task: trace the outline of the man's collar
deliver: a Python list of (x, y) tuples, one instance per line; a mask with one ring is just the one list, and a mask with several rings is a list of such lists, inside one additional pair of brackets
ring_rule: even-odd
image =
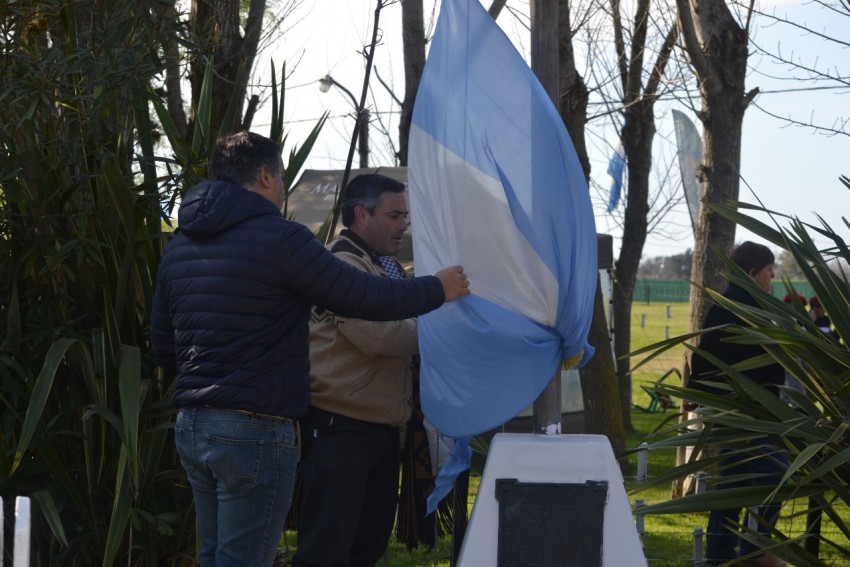
[(367, 253), (374, 262), (379, 262), (378, 258), (380, 255), (368, 244), (354, 232), (349, 229), (343, 229), (340, 234), (340, 237), (345, 237), (353, 242)]

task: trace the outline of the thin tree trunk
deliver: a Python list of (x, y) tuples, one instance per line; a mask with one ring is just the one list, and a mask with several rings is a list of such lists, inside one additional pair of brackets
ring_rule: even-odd
[[(744, 94), (747, 65), (749, 16), (743, 29), (722, 0), (702, 0), (698, 10), (686, 0), (677, 0), (679, 21), (687, 52), (699, 80), (702, 108), (698, 115), (703, 124), (703, 161), (701, 165), (701, 203), (716, 203), (738, 199), (742, 127), (745, 110), (757, 90)], [(689, 331), (700, 329), (710, 306), (709, 297), (699, 288), (709, 288), (721, 291), (727, 283), (722, 276), (726, 269), (723, 256), (729, 254), (734, 244), (736, 227), (734, 223), (715, 214), (708, 213), (705, 207), (701, 207), (696, 233), (691, 279), (697, 287), (691, 289), (690, 304)], [(672, 488), (672, 496), (680, 496), (688, 490), (686, 483), (675, 483)], [(683, 382), (687, 383), (690, 373), (690, 358), (688, 350), (684, 362)], [(677, 464), (683, 464), (688, 457), (687, 451), (681, 448), (677, 453)]]
[(626, 446), (625, 431), (619, 406), (618, 389), (607, 324), (604, 315), (604, 306), (602, 292), (598, 281), (594, 304), (594, 315), (588, 340), (596, 349), (596, 353), (589, 363), (580, 370), (580, 379), (584, 403), (585, 432), (589, 434), (602, 434), (608, 438), (616, 455), (622, 472), (627, 476), (630, 472), (630, 465), (628, 459), (618, 459), (623, 455)]
[(406, 166), (408, 162), (408, 146), (413, 107), (426, 60), (423, 4), (422, 0), (401, 0), (402, 16), (402, 33), (404, 57), (405, 81), (405, 93), (402, 105), (399, 127), (399, 148), (398, 157), (400, 166)]
[(652, 166), (652, 145), (656, 132), (654, 109), (660, 84), (677, 37), (677, 26), (670, 27), (644, 86), (644, 54), (645, 55), (651, 6), (649, 0), (640, 0), (635, 7), (634, 30), (630, 37), (630, 50), (626, 46), (626, 37), (621, 20), (619, 0), (611, 0), (619, 72), (623, 91), (624, 123), (620, 138), (627, 158), (628, 184), (628, 197), (626, 202), (621, 250), (615, 266), (615, 285), (613, 299), (614, 348), (620, 397), (620, 407), (626, 431), (633, 431), (631, 420), (632, 385), (630, 369), (632, 299), (641, 257), (649, 226), (649, 179)]
[[(203, 47), (194, 56), (191, 66), (190, 79), (193, 107), (197, 108), (204, 71), (209, 57), (213, 61), (215, 72), (213, 79), (213, 93), (210, 125), (211, 135), (217, 135), (231, 100), (235, 100), (237, 105), (236, 115), (241, 118), (246, 98), (247, 88), (246, 80), (256, 57), (261, 35), (263, 18), (266, 8), (266, 0), (250, 0), (243, 29), (240, 0), (193, 0), (191, 15), (191, 32), (197, 42)], [(236, 127), (241, 128), (243, 124), (240, 118)]]
[[(585, 430), (589, 433), (599, 433), (607, 436), (616, 454), (621, 455), (625, 449), (625, 431), (619, 409), (616, 372), (610, 344), (610, 337), (601, 290), (598, 282), (594, 306), (594, 314), (588, 342), (596, 347), (596, 354), (580, 372), (585, 419)], [(587, 116), (588, 90), (576, 67), (572, 39), (571, 19), (569, 0), (560, 0), (559, 7), (560, 30), (559, 35), (559, 80), (560, 84), (559, 111), (569, 133), (583, 168), (586, 179), (590, 177), (590, 164), (587, 153), (585, 138), (585, 128)], [(628, 462), (623, 460), (620, 467), (628, 467)]]

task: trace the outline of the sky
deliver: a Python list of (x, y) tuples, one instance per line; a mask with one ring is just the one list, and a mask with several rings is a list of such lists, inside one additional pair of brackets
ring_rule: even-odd
[[(848, 232), (841, 217), (850, 211), (850, 192), (839, 182), (839, 175), (850, 175), (850, 135), (825, 135), (806, 128), (792, 126), (766, 113), (832, 126), (840, 117), (850, 117), (850, 89), (801, 90), (813, 86), (793, 80), (787, 66), (776, 65), (765, 57), (751, 56), (746, 88), (759, 87), (762, 92), (745, 114), (743, 138), (741, 200), (754, 203), (758, 197), (769, 209), (798, 216), (803, 221), (819, 224), (815, 215), (821, 215), (839, 234)], [(366, 59), (360, 54), (371, 37), (376, 0), (306, 0), (287, 17), (284, 34), (259, 58), (258, 65), (262, 69), (264, 56), (273, 57), (277, 65), (286, 60), (288, 72), (285, 113), (290, 142), (303, 140), (324, 111), (331, 114), (305, 166), (312, 169), (344, 169), (354, 120), (352, 99), (338, 88), (321, 94), (318, 79), (328, 74), (360, 99)], [(381, 40), (376, 53), (367, 104), (372, 111), (370, 166), (395, 166), (383, 129), (397, 139), (399, 108), (378, 77), (402, 99), (404, 86), (400, 3), (389, 4), (380, 11)], [(798, 58), (808, 65), (831, 69), (845, 77), (850, 76), (850, 47), (838, 48), (812, 34), (790, 26), (771, 25), (770, 19), (756, 16), (753, 38), (762, 48)], [(598, 127), (595, 140), (590, 140), (591, 188), (598, 232), (614, 236), (614, 256), (619, 254), (621, 232), (617, 214), (606, 213), (610, 179), (606, 173), (611, 143), (616, 143), (616, 134)], [(761, 10), (789, 16), (791, 20), (850, 43), (850, 18), (819, 9), (813, 3), (788, 0), (761, 4)], [(643, 257), (676, 255), (694, 246), (686, 203), (682, 199), (648, 237)], [(654, 152), (657, 156), (671, 155), (676, 143), (668, 106), (655, 111), (659, 135)], [(528, 32), (522, 19), (505, 9), (497, 20), (528, 61)], [(427, 35), (431, 35), (439, 12), (434, 0), (424, 0)], [(527, 0), (508, 0), (508, 7), (527, 14)], [(735, 240), (759, 239), (739, 228)], [(692, 110), (678, 105), (692, 120), (701, 132), (701, 127)], [(681, 193), (677, 169), (675, 173), (677, 196)], [(254, 125), (262, 133), (262, 113)]]

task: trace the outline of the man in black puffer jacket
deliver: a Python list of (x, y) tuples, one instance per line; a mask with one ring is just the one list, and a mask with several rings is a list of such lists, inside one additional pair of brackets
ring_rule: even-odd
[(372, 276), (336, 258), (302, 225), (284, 219), (280, 211), (284, 197), (281, 146), (268, 138), (245, 131), (219, 140), (210, 161), (212, 179), (195, 186), (184, 196), (178, 217), (179, 228), (161, 260), (153, 309), (151, 337), (155, 356), (167, 375), (175, 376), (174, 403), (179, 409), (174, 431), (177, 449), (193, 490), (200, 541), (200, 561), (203, 566), (272, 565), (292, 496), (297, 456), (297, 443), (294, 422), (304, 416), (309, 405), (308, 315), (312, 304), (347, 316), (373, 320), (400, 320), (426, 313), (470, 291), (461, 266), (448, 267), (434, 275), (404, 281)]

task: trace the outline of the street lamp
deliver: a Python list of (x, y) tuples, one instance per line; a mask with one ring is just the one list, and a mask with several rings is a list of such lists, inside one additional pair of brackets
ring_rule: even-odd
[(358, 139), (359, 165), (360, 168), (368, 168), (369, 140), (368, 130), (370, 117), (368, 108), (360, 108), (357, 100), (353, 94), (345, 87), (336, 81), (328, 74), (318, 80), (320, 92), (325, 93), (329, 91), (332, 86), (336, 86), (348, 96), (352, 102), (356, 113), (356, 127)]

